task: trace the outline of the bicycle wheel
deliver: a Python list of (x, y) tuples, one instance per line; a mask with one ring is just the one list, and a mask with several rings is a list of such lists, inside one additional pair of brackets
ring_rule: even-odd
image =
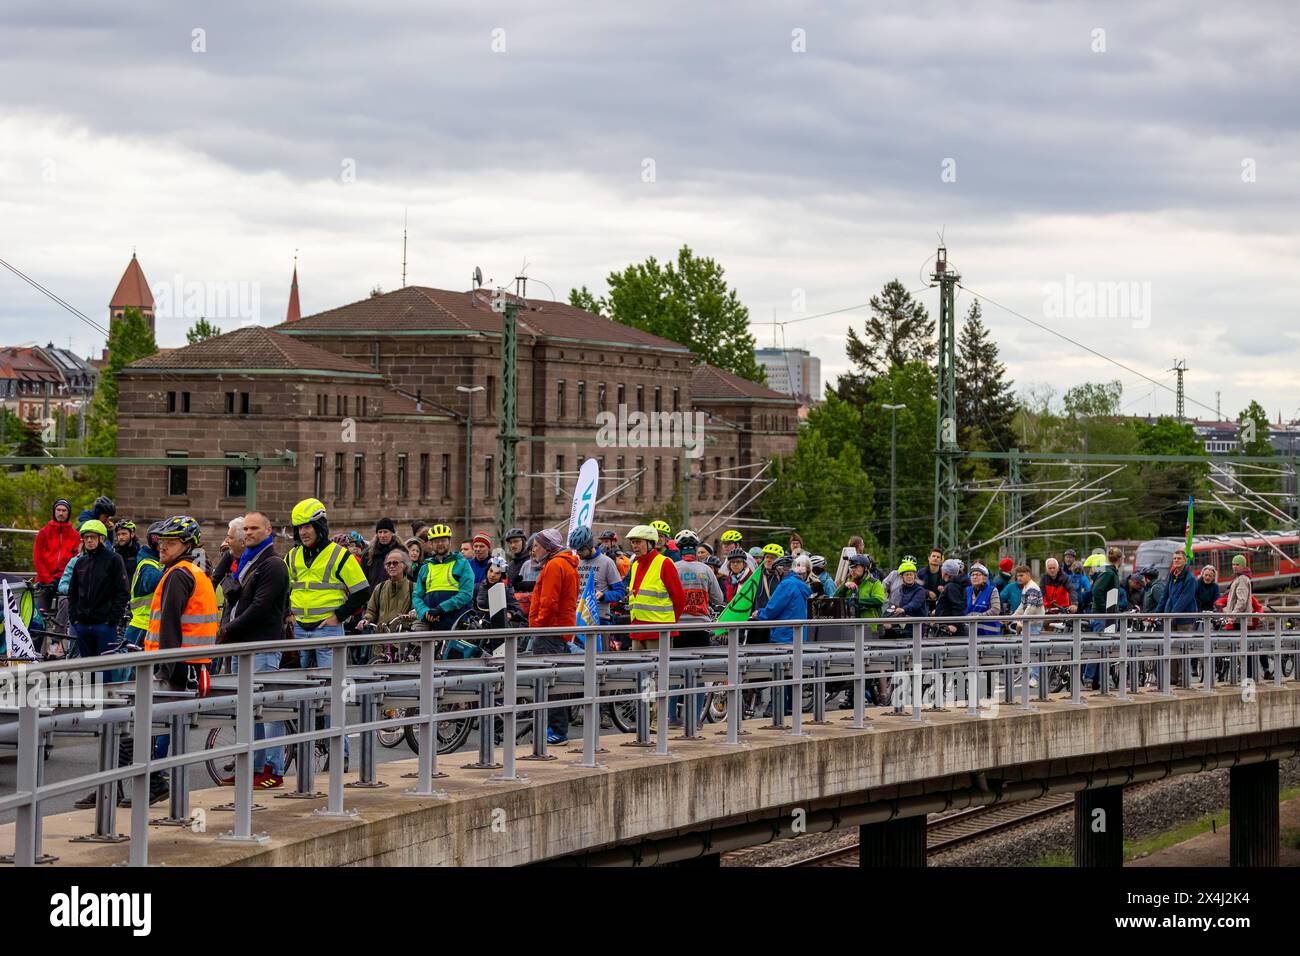
[[(406, 740), (409, 727), (397, 727), (376, 731), (376, 738), (380, 745), (390, 749), (396, 747)], [(418, 713), (418, 708), (410, 708), (402, 709), (387, 707), (380, 710), (380, 719), (385, 719), (411, 716)]]
[(622, 700), (606, 704), (612, 725), (623, 734), (635, 732), (637, 720), (637, 698), (628, 691), (626, 701)]
[[(474, 718), (451, 718), (439, 720), (436, 726), (437, 750), (439, 756), (457, 751), (464, 745), (471, 731)], [(416, 726), (408, 725), (404, 732), (404, 738), (413, 753), (419, 753), (419, 735)], [(440, 713), (445, 713), (473, 709), (476, 705), (466, 702), (443, 709)]]
[[(235, 774), (235, 755), (205, 760), (205, 768), (213, 783), (219, 786), (232, 786)], [(209, 733), (205, 742), (205, 749), (214, 749), (236, 744), (234, 726), (214, 727)]]

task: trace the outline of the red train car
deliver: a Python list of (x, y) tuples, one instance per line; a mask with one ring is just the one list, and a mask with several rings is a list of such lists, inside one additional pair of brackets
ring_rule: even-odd
[[(1246, 556), (1256, 591), (1300, 586), (1300, 539), (1295, 532), (1266, 532), (1261, 535), (1205, 535), (1193, 537), (1193, 567), (1198, 573), (1203, 566), (1211, 563), (1216, 569), (1222, 583), (1232, 580), (1232, 558), (1239, 554)], [(1142, 542), (1133, 553), (1132, 570), (1152, 565), (1159, 569), (1162, 579), (1167, 578), (1173, 554), (1185, 549), (1185, 540), (1178, 538), (1165, 538)]]

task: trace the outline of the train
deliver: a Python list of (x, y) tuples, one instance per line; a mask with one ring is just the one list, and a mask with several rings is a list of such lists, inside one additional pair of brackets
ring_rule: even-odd
[[(1192, 568), (1198, 573), (1207, 563), (1215, 567), (1221, 582), (1230, 581), (1232, 576), (1232, 559), (1238, 554), (1246, 556), (1253, 580), (1254, 591), (1300, 587), (1300, 536), (1295, 532), (1271, 531), (1259, 534), (1233, 535), (1193, 535), (1193, 549)], [(1151, 565), (1159, 569), (1162, 580), (1167, 578), (1173, 553), (1185, 550), (1185, 540), (1181, 538), (1162, 538), (1141, 542), (1133, 552), (1132, 571)]]

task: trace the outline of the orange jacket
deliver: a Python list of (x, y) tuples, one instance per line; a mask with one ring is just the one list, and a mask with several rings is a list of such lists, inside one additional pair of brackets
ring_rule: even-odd
[[(546, 561), (535, 583), (528, 609), (528, 622), (530, 627), (558, 627), (575, 625), (578, 590), (577, 555), (569, 550), (562, 550)], [(563, 635), (564, 640), (571, 641), (573, 635)]]

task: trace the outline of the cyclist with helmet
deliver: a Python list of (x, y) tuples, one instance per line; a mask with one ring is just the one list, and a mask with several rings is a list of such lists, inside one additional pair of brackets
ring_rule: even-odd
[(136, 565), (130, 577), (128, 610), (129, 620), (125, 633), (126, 641), (144, 647), (148, 629), (153, 596), (163, 576), (163, 567), (159, 553), (159, 532), (167, 522), (159, 520), (149, 527), (146, 533), (145, 542), (138, 550)]
[(128, 581), (122, 559), (106, 546), (108, 531), (105, 525), (97, 519), (89, 519), (80, 526), (82, 549), (73, 565), (68, 594), (69, 618), (80, 656), (87, 657), (108, 653), (117, 645), (117, 625), (122, 620), (129, 601)]
[(886, 601), (886, 592), (883, 584), (870, 573), (870, 557), (864, 554), (855, 554), (849, 558), (848, 575), (844, 583), (834, 592), (834, 596), (845, 599), (847, 614), (853, 617), (880, 617), (883, 613)]
[(474, 574), (467, 559), (457, 550), (452, 550), (452, 532), (449, 526), (439, 522), (423, 532), (433, 546), (433, 552), (422, 565), (415, 587), (412, 605), (417, 618), (426, 629), (438, 631), (452, 629), (456, 621), (472, 601), (475, 582)]
[(728, 553), (736, 549), (744, 550), (743, 545), (743, 537), (740, 531), (732, 529), (723, 532), (720, 538), (722, 546), (722, 551)]
[(511, 589), (517, 593), (527, 594), (533, 590), (537, 575), (537, 570), (532, 564), (531, 558), (526, 547), (528, 536), (523, 529), (516, 527), (508, 530), (505, 536), (506, 550), (506, 557), (509, 563), (508, 582)]
[(897, 568), (892, 568), (884, 577), (882, 581), (888, 603), (897, 604), (896, 596), (903, 582), (900, 570), (903, 564), (912, 564), (914, 572), (917, 567), (917, 560), (912, 554), (905, 554), (901, 560)]
[[(781, 558), (786, 556), (784, 548), (775, 542), (762, 547), (760, 552), (762, 564), (754, 572), (761, 575), (757, 585), (751, 619), (757, 619), (761, 610), (771, 598), (789, 566), (783, 566), (784, 570), (778, 571), (776, 564)], [(768, 643), (770, 639), (768, 629), (754, 628), (747, 634), (747, 643)]]
[[(942, 561), (940, 570), (942, 582), (933, 613), (934, 617), (955, 617), (964, 615), (966, 606), (965, 591), (967, 580), (964, 575), (964, 565), (959, 559), (949, 558)], [(958, 627), (954, 624), (942, 625), (949, 633), (957, 633)]]
[(725, 604), (729, 604), (741, 584), (750, 572), (750, 559), (747, 553), (741, 548), (735, 548), (727, 554), (727, 573), (721, 582), (721, 586)]
[(834, 597), (836, 590), (833, 577), (829, 574), (826, 568), (826, 558), (821, 555), (811, 555), (810, 560), (811, 573), (808, 580), (814, 597)]
[(668, 523), (662, 520), (652, 521), (650, 526), (657, 532), (657, 550), (675, 562), (679, 557), (676, 543), (672, 536), (672, 531)]
[[(518, 626), (517, 622), (523, 615), (515, 595), (508, 582), (509, 562), (500, 554), (489, 557), (487, 571), (483, 580), (475, 586), (473, 601), (474, 609), (487, 617), (490, 613), (490, 603), (488, 592), (496, 584), (504, 582), (505, 608), (496, 615), (489, 617), (489, 627), (498, 629), (510, 626)], [(499, 640), (492, 643), (499, 645)]]
[[(76, 524), (78, 528), (88, 520), (97, 520), (104, 524), (107, 529), (111, 530), (113, 526), (113, 519), (116, 513), (116, 507), (114, 502), (111, 498), (101, 495), (95, 499), (93, 503), (79, 513)], [(111, 539), (104, 544), (112, 551), (112, 543)]]
[(621, 577), (626, 578), (631, 562), (629, 554), (620, 548), (617, 533), (610, 528), (599, 535), (600, 550), (614, 560)]
[[(969, 584), (964, 588), (964, 614), (997, 617), (1002, 613), (999, 592), (990, 579), (989, 570), (979, 561), (973, 563), (970, 572)], [(1001, 624), (997, 622), (977, 624), (977, 634), (992, 635), (1001, 633)]]
[(122, 557), (128, 580), (134, 574), (137, 557), (140, 545), (136, 535), (136, 525), (134, 521), (127, 519), (116, 524), (114, 528), (113, 540), (113, 550)]
[[(326, 508), (318, 499), (310, 498), (299, 502), (290, 513), (295, 545), (285, 558), (290, 578), (290, 610), (293, 617), (293, 632), (296, 639), (344, 636), (343, 622), (367, 604), (370, 585), (360, 564), (344, 546), (330, 540)], [(315, 649), (302, 652), (300, 658), (303, 667), (329, 667), (332, 663), (332, 649)]]
[(900, 576), (900, 585), (885, 611), (886, 616), (920, 618), (928, 615), (928, 593), (926, 587), (918, 580), (917, 565), (913, 562), (904, 560), (897, 569)]
[[(712, 622), (714, 618), (711, 608), (723, 605), (723, 594), (714, 571), (698, 559), (699, 537), (690, 529), (684, 529), (677, 534), (675, 539), (681, 558), (674, 563), (685, 597), (685, 602), (677, 620), (683, 624)], [(709, 629), (681, 631), (675, 645), (685, 647), (709, 647), (711, 633)], [(675, 715), (676, 707), (670, 707), (670, 722)]]
[[(628, 601), (631, 623), (671, 624), (676, 622), (681, 611), (685, 606), (685, 596), (674, 562), (662, 554), (657, 548), (659, 533), (653, 526), (639, 525), (632, 528), (626, 536), (634, 555), (628, 578)], [(633, 647), (638, 650), (658, 649), (662, 631), (631, 633)]]
[(595, 576), (595, 593), (598, 604), (598, 615), (600, 623), (609, 623), (612, 619), (611, 604), (621, 601), (626, 595), (626, 585), (614, 559), (595, 547), (591, 529), (583, 524), (569, 532), (568, 547), (575, 552), (579, 559), (577, 567), (578, 579), (577, 593), (579, 598), (586, 592), (588, 578)]

